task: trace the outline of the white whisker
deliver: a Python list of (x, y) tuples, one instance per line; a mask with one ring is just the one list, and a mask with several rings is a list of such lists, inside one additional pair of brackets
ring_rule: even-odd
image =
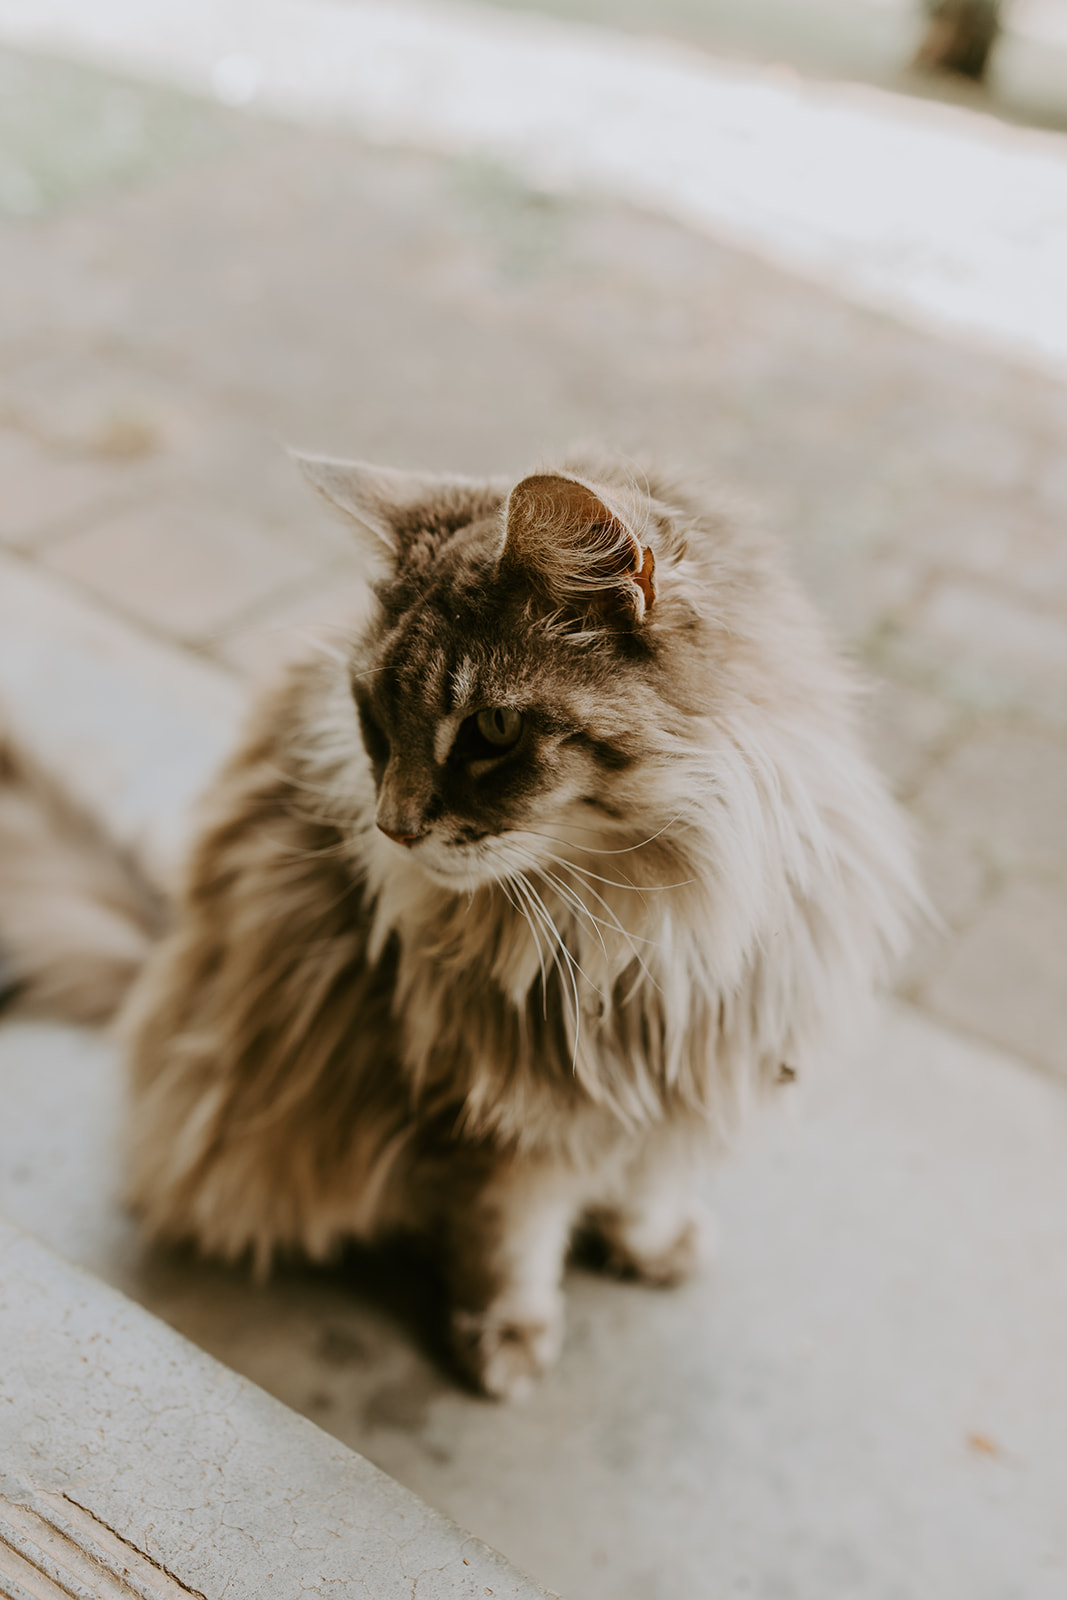
[[(572, 1070), (577, 1064), (581, 1022), (581, 1007), (575, 972), (579, 973), (596, 993), (601, 993), (584, 972), (575, 959), (541, 897), (523, 872), (516, 876), (521, 879), (532, 904), (546, 928), (554, 936), (553, 945), (554, 963), (562, 981), (566, 977), (569, 981), (573, 999), (575, 1034)], [(566, 959), (567, 967), (560, 966), (560, 955)]]
[[(629, 890), (642, 896), (648, 893), (656, 893), (690, 886), (698, 880), (691, 878), (668, 884), (639, 884), (628, 878), (623, 881), (607, 878), (573, 862), (567, 861), (567, 865), (570, 869), (585, 878), (599, 882), (618, 889)], [(557, 861), (562, 858), (551, 857)]]
[(538, 870), (570, 907), (587, 920), (597, 937), (606, 957), (609, 952), (600, 928), (610, 926), (592, 913), (578, 894), (553, 873), (541, 865)]
[[(655, 942), (633, 934), (620, 922), (612, 907), (595, 889), (589, 888), (589, 892), (596, 898), (611, 919), (610, 924), (596, 917), (573, 891), (569, 891), (557, 876), (546, 869), (542, 868), (546, 875), (559, 889), (574, 895), (592, 921), (600, 927), (612, 928), (621, 935), (645, 977), (652, 987), (659, 989), (659, 985), (653, 977), (640, 951), (636, 947), (635, 940), (656, 947)], [(554, 857), (560, 866), (567, 868), (571, 864)], [(602, 946), (604, 941), (601, 935)]]
[(530, 931), (537, 955), (541, 979), (543, 1002), (543, 1015), (547, 1021), (547, 976), (541, 943), (536, 927), (524, 902), (520, 903), (513, 899), (509, 891), (509, 884), (521, 897), (522, 891), (513, 874), (498, 880), (502, 891), (510, 904), (524, 919)]
[(628, 854), (643, 848), (658, 839), (686, 815), (690, 807), (685, 807), (652, 835), (632, 845), (618, 849), (609, 849), (587, 846), (555, 836), (544, 835), (552, 838), (556, 844), (572, 844), (574, 848), (590, 853), (602, 855), (619, 855)]

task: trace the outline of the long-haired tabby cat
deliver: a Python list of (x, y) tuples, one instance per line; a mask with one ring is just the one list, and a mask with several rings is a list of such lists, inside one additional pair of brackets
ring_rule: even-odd
[[(171, 926), (134, 985), (126, 1012), (132, 1082), (132, 1197), (150, 1233), (263, 1264), (294, 1249), (322, 1259), (344, 1242), (416, 1229), (440, 1245), (450, 1286), (453, 1345), (464, 1370), (489, 1395), (514, 1395), (553, 1361), (561, 1345), (563, 1260), (578, 1225), (598, 1231), (612, 1264), (658, 1284), (680, 1280), (702, 1254), (697, 1180), (708, 1150), (752, 1091), (802, 1067), (901, 945), (916, 892), (905, 831), (854, 735), (851, 684), (772, 546), (719, 512), (700, 488), (585, 457), (511, 483), (414, 474), (317, 459), (304, 462), (311, 480), (350, 520), (373, 580), (374, 610), (344, 651), (302, 664), (258, 710), (246, 741), (211, 793)], [(0, 875), (0, 936), (27, 1000), (46, 992), (63, 937), (20, 948), (18, 902), (33, 896), (25, 849), (12, 866)], [(119, 986), (136, 966), (128, 894), (80, 882), (115, 930)], [(25, 781), (9, 758), (6, 835), (27, 837)]]

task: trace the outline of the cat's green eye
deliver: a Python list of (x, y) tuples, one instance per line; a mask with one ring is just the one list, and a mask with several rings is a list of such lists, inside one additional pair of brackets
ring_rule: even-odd
[(517, 742), (523, 727), (523, 717), (520, 712), (509, 707), (491, 707), (478, 713), (475, 720), (478, 732), (489, 745), (501, 750), (509, 748)]

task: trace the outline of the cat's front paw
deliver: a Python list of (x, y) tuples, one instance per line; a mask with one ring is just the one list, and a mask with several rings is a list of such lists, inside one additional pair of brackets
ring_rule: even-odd
[(602, 1234), (607, 1251), (606, 1268), (621, 1277), (634, 1278), (655, 1287), (674, 1287), (689, 1279), (705, 1266), (713, 1253), (715, 1226), (705, 1211), (695, 1209), (666, 1236), (640, 1225), (627, 1227), (616, 1222), (604, 1228)]
[(481, 1311), (457, 1309), (452, 1314), (452, 1336), (455, 1355), (464, 1372), (485, 1395), (495, 1399), (519, 1399), (529, 1393), (548, 1368), (555, 1363), (561, 1350), (563, 1333), (563, 1308), (561, 1296), (536, 1313), (497, 1305)]

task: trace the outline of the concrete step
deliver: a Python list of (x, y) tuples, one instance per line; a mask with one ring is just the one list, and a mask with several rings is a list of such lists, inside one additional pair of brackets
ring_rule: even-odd
[(493, 1552), (342, 1445), (194, 1347), (148, 1313), (0, 1222), (0, 1594), (15, 1600), (179, 1600), (189, 1596), (263, 1600), (329, 1592), (343, 1600), (484, 1600), (533, 1600), (544, 1593)]

